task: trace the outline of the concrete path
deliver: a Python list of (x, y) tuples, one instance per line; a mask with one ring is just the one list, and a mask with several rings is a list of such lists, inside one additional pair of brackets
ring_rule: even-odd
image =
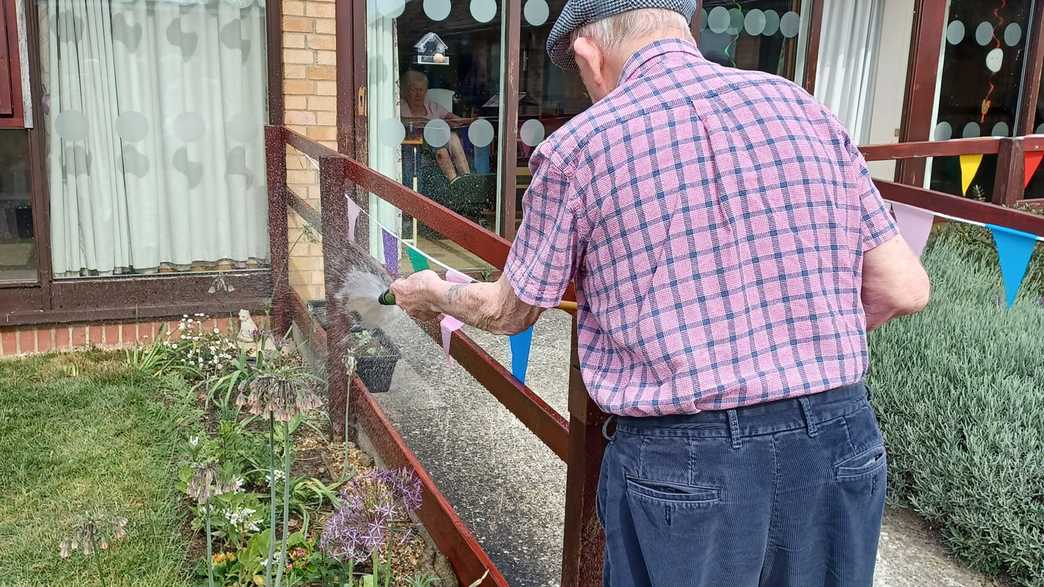
[[(392, 391), (377, 398), (454, 507), (513, 586), (558, 586), (561, 560), (565, 478), (565, 465), (457, 364), (450, 364), (429, 337), (406, 320), (386, 329), (404, 353), (394, 376)], [(904, 511), (890, 511), (886, 517), (878, 559), (877, 586), (984, 586), (997, 584), (966, 570), (949, 557), (935, 537), (915, 515)], [(529, 386), (562, 414), (566, 414), (570, 323), (567, 314), (549, 311), (537, 324), (528, 376)], [(508, 365), (508, 339), (469, 330), (469, 334), (497, 359)]]

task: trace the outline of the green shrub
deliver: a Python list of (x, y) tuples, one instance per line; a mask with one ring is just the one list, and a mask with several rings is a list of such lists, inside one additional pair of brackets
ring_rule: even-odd
[(936, 232), (923, 259), (933, 283), (932, 301), (921, 314), (889, 323), (871, 336), (872, 365), (869, 379), (874, 391), (873, 399), (890, 452), (890, 498), (911, 506), (939, 529), (953, 552), (974, 568), (993, 574), (1006, 574), (1021, 585), (1044, 586), (1044, 309), (1040, 304), (1044, 274), (1044, 255), (1039, 248), (1015, 308), (1002, 307), (999, 267), (988, 231), (970, 226), (947, 226)]

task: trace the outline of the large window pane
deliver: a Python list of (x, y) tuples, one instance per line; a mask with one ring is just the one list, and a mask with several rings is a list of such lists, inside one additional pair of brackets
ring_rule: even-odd
[[(404, 2), (400, 0), (369, 0), (367, 33), (369, 141), (369, 166), (488, 228), (495, 229), (498, 200), (497, 145), (500, 138), (501, 4), (495, 0)], [(373, 218), (370, 241), (378, 258), (383, 258), (380, 225), (398, 233), (428, 254), (461, 270), (480, 270), (489, 267), (436, 232), (408, 217), (401, 219), (398, 211), (373, 195), (370, 205)]]
[(26, 131), (18, 129), (2, 129), (0, 133), (0, 281), (35, 281), (37, 277), (36, 249), (33, 237), (34, 230), (32, 213), (30, 177), (27, 137)]
[(806, 40), (808, 0), (706, 0), (697, 15), (699, 31), (699, 47), (705, 57), (720, 64), (745, 69), (764, 71), (796, 81), (800, 80), (804, 62), (803, 54)]
[[(1004, 137), (1012, 135), (1016, 118), (1032, 0), (952, 0), (950, 4), (943, 59), (934, 140), (987, 136)], [(962, 191), (959, 158), (934, 158), (931, 169), (931, 189), (957, 194)], [(996, 157), (986, 155), (967, 195), (981, 199), (991, 196), (996, 170)]]
[(264, 2), (249, 0), (209, 0), (182, 2), (165, 0), (81, 1), (38, 0), (43, 111), (42, 122), (46, 131), (52, 260), (56, 277), (65, 277), (244, 268), (265, 264), (268, 255), (266, 175), (263, 142), (267, 69)]

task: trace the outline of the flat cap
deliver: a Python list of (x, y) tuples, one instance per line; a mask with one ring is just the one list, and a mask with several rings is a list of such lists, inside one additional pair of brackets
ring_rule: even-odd
[(691, 21), (696, 8), (697, 0), (567, 0), (549, 35), (546, 47), (551, 60), (557, 66), (568, 71), (576, 71), (577, 67), (571, 47), (570, 39), (574, 31), (590, 23), (633, 10), (646, 9), (662, 9), (674, 11), (683, 15), (687, 22)]

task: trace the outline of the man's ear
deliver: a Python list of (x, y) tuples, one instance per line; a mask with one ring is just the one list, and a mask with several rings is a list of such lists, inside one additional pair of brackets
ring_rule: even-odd
[(604, 96), (608, 93), (608, 85), (603, 72), (604, 58), (600, 49), (589, 39), (585, 37), (577, 37), (572, 44), (575, 59), (582, 79), (593, 99), (597, 100)]

